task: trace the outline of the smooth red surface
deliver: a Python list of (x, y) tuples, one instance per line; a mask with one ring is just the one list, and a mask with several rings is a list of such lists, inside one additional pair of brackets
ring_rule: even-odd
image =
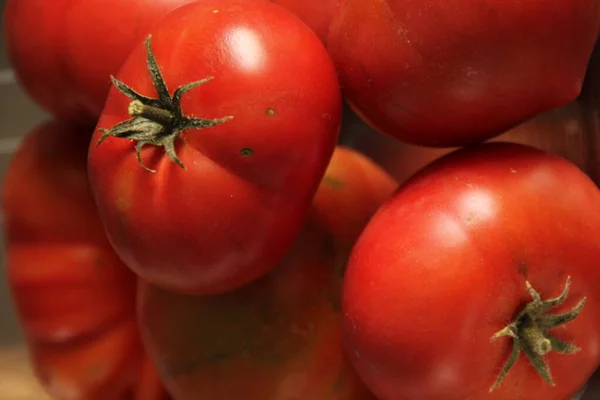
[(315, 32), (325, 44), (327, 41), (330, 24), (334, 14), (338, 7), (341, 0), (304, 0), (300, 1), (296, 0), (269, 0), (279, 5), (294, 13), (297, 16)]
[(133, 303), (135, 288), (135, 277), (122, 263), (114, 253), (106, 237), (96, 211), (86, 172), (86, 153), (88, 136), (78, 131), (86, 127), (71, 127), (53, 120), (40, 126), (27, 136), (12, 158), (3, 185), (4, 230), (6, 239), (7, 275), (17, 311), (27, 336), (32, 339), (44, 341), (63, 341), (96, 333), (124, 320), (132, 318), (134, 312)]
[[(17, 315), (28, 343), (34, 369), (38, 378), (49, 393), (60, 399), (128, 400), (140, 379), (145, 379), (145, 385), (162, 385), (140, 372), (143, 351), (135, 322), (135, 304), (136, 278), (112, 250), (96, 211), (87, 176), (86, 159), (89, 137), (84, 131), (92, 128), (70, 126), (52, 120), (40, 126), (28, 135), (13, 156), (3, 183), (2, 207), (4, 215), (4, 229), (8, 284)], [(140, 392), (134, 400), (156, 400), (147, 392)]]
[[(362, 379), (381, 400), (545, 399), (564, 400), (577, 391), (598, 366), (600, 359), (600, 290), (600, 241), (600, 192), (589, 178), (567, 161), (531, 148), (513, 144), (489, 144), (455, 153), (431, 165), (405, 184), (374, 216), (357, 242), (350, 259), (343, 290), (343, 333), (346, 350)], [(490, 341), (491, 336), (508, 324), (531, 299), (526, 290), (525, 279), (546, 299), (558, 296), (562, 292), (567, 276), (571, 276), (572, 284), (568, 301), (550, 312), (559, 313), (570, 309), (584, 296), (588, 297), (584, 309), (576, 320), (551, 332), (559, 338), (572, 342), (583, 350), (570, 356), (552, 352), (545, 357), (556, 385), (552, 388), (540, 378), (522, 354), (498, 390), (487, 393), (510, 354), (511, 341), (506, 338)]]
[(138, 309), (141, 329), (145, 344), (173, 397), (178, 400), (195, 400), (202, 396), (212, 400), (246, 399), (251, 400), (365, 400), (373, 398), (358, 379), (343, 354), (339, 323), (341, 318), (339, 304), (343, 271), (350, 249), (361, 229), (378, 207), (396, 188), (396, 183), (381, 168), (356, 151), (340, 147), (335, 152), (303, 230), (283, 262), (263, 278), (239, 290), (218, 296), (192, 296), (173, 293), (148, 285), (142, 286), (138, 299)]
[(4, 38), (9, 59), (20, 83), (31, 97), (42, 107), (56, 116), (70, 120), (93, 121), (101, 114), (110, 85), (110, 75), (115, 74), (135, 44), (142, 41), (151, 27), (171, 10), (194, 0), (52, 0), (51, 6), (47, 0), (7, 0), (3, 13)]
[[(312, 31), (286, 10), (265, 1), (227, 0), (207, 0), (181, 7), (170, 14), (152, 31), (152, 47), (169, 89), (211, 76), (213, 80), (187, 93), (182, 100), (183, 114), (204, 118), (234, 117), (230, 120), (213, 128), (186, 131), (176, 144), (178, 155), (188, 170), (184, 170), (169, 160), (162, 148), (144, 147), (142, 158), (147, 166), (157, 170), (156, 175), (143, 170), (136, 159), (133, 142), (111, 137), (96, 147), (100, 134), (96, 130), (89, 149), (89, 174), (99, 211), (111, 242), (119, 255), (131, 269), (150, 282), (165, 288), (188, 293), (215, 293), (227, 291), (252, 281), (276, 265), (288, 250), (296, 236), (333, 151), (340, 127), (341, 99), (334, 67), (323, 45)], [(146, 65), (145, 48), (139, 44), (116, 77), (143, 94), (156, 97)], [(113, 88), (97, 128), (109, 128), (126, 119), (129, 99)], [(242, 148), (252, 148), (254, 155), (247, 157), (239, 154)]]
[(328, 49), (336, 64), (345, 96), (356, 112), (377, 129), (406, 142), (430, 146), (460, 146), (492, 137), (539, 113), (568, 103), (580, 93), (586, 67), (599, 32), (600, 4), (597, 0), (522, 1), (518, 0), (468, 1), (462, 0), (346, 0), (340, 6), (331, 23)]

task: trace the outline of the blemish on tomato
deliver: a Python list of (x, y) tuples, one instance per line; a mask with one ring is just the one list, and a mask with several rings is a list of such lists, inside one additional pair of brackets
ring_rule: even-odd
[(276, 110), (273, 108), (268, 108), (266, 112), (266, 113), (268, 116), (272, 116), (276, 115)]
[(525, 262), (521, 261), (517, 261), (516, 264), (517, 270), (519, 274), (526, 278), (527, 278), (528, 272), (527, 264)]
[(254, 151), (250, 148), (244, 148), (240, 150), (240, 155), (241, 155), (245, 157), (249, 157), (253, 155), (254, 153)]
[(466, 218), (465, 220), (465, 224), (468, 226), (472, 224), (473, 223), (475, 219), (475, 215), (474, 213), (470, 213)]
[(343, 187), (344, 185), (342, 181), (334, 177), (326, 175), (323, 179), (323, 183), (324, 183), (335, 189), (339, 189)]

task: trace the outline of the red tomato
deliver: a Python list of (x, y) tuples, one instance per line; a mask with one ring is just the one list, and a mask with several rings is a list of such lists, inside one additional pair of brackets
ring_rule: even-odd
[[(533, 146), (566, 158), (589, 174), (593, 172), (598, 164), (594, 158), (594, 153), (586, 150), (591, 146), (590, 141), (595, 135), (589, 134), (585, 123), (594, 119), (586, 117), (584, 113), (588, 108), (579, 101), (574, 101), (565, 106), (541, 114), (496, 137), (491, 141), (513, 142)], [(435, 148), (412, 145), (398, 141), (387, 135), (380, 134), (365, 126), (357, 125), (357, 131), (352, 141), (353, 145), (362, 150), (369, 156), (376, 156), (378, 161), (400, 182), (404, 182), (420, 169), (440, 157), (451, 152), (455, 148)], [(588, 109), (593, 112), (594, 105)], [(347, 127), (345, 119), (343, 127)]]
[(143, 39), (152, 25), (177, 6), (192, 2), (192, 0), (52, 0), (52, 7), (48, 6), (48, 0), (7, 0), (4, 12), (4, 38), (9, 58), (19, 81), (34, 101), (54, 115), (74, 120), (95, 120), (100, 114), (110, 87), (109, 75), (115, 73), (136, 43)]
[(90, 146), (89, 157), (89, 174), (98, 207), (110, 240), (119, 255), (132, 270), (151, 283), (167, 289), (196, 294), (213, 294), (227, 291), (252, 281), (276, 265), (286, 253), (297, 234), (335, 146), (340, 125), (341, 99), (334, 67), (323, 45), (309, 28), (287, 11), (266, 1), (254, 0), (207, 0), (181, 7), (164, 19), (142, 45), (137, 46), (120, 71)]
[(346, 0), (340, 6), (331, 23), (328, 48), (337, 66), (344, 94), (355, 110), (376, 129), (409, 143), (431, 146), (459, 146), (490, 138), (541, 112), (563, 105), (574, 99), (580, 92), (587, 64), (600, 28), (600, 3), (596, 0), (561, 0), (552, 2), (511, 0), (487, 2), (456, 0)]
[(374, 163), (353, 150), (338, 148), (334, 154), (331, 164), (315, 198), (314, 207), (292, 249), (281, 264), (264, 277), (248, 286), (226, 294), (214, 296), (191, 296), (170, 292), (148, 285), (142, 287), (138, 300), (138, 309), (143, 338), (150, 355), (155, 361), (169, 391), (178, 400), (205, 398), (213, 400), (243, 399), (248, 400), (281, 400), (302, 399), (337, 400), (365, 400), (373, 398), (356, 377), (343, 355), (339, 326), (340, 316), (339, 301), (343, 271), (352, 243), (368, 219), (396, 187), (395, 182)]
[[(136, 278), (119, 259), (110, 246), (96, 211), (86, 172), (86, 158), (89, 136), (79, 134), (84, 128), (67, 126), (59, 122), (50, 122), (41, 126), (26, 137), (11, 161), (3, 186), (3, 208), (5, 220), (5, 249), (7, 257), (7, 278), (18, 316), (30, 348), (35, 371), (47, 390), (57, 398), (117, 400), (129, 395), (140, 376), (140, 360), (143, 355), (139, 334), (135, 325), (135, 298)], [(155, 400), (157, 397), (139, 397), (135, 400)], [(146, 384), (153, 383), (149, 376)]]
[(333, 16), (338, 7), (341, 0), (305, 0), (301, 1), (295, 0), (269, 0), (287, 9), (292, 12), (307, 24), (319, 37), (326, 44), (328, 35), (330, 23)]
[[(600, 191), (586, 175), (564, 159), (522, 145), (494, 143), (457, 151), (431, 164), (402, 186), (379, 210), (367, 225), (352, 252), (343, 289), (343, 336), (346, 350), (362, 379), (381, 400), (543, 399), (548, 400), (565, 400), (579, 389), (600, 363), (600, 274), (598, 267), (600, 260)], [(515, 363), (504, 376), (498, 387), (493, 387), (508, 364), (510, 353), (520, 349)], [(546, 302), (562, 293), (570, 276), (570, 291), (563, 301)], [(574, 319), (564, 327), (557, 315), (562, 313)], [(501, 331), (506, 336), (508, 326), (517, 339), (495, 334)]]
[(143, 350), (140, 344), (138, 331), (134, 320), (130, 320), (114, 326), (110, 329), (84, 341), (74, 341), (62, 343), (36, 342), (30, 343), (30, 353), (36, 375), (48, 393), (56, 399), (99, 400), (129, 400), (129, 392), (136, 381), (140, 360)]

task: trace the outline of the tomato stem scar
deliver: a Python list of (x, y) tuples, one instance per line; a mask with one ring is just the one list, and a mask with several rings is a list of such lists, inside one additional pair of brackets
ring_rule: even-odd
[(551, 329), (561, 326), (576, 319), (583, 309), (586, 300), (584, 296), (571, 311), (560, 314), (546, 314), (549, 310), (564, 303), (568, 296), (571, 279), (569, 275), (566, 280), (563, 291), (558, 297), (547, 300), (542, 300), (540, 294), (532, 287), (530, 283), (526, 281), (526, 288), (533, 300), (525, 306), (513, 322), (493, 335), (491, 339), (495, 340), (502, 337), (509, 337), (514, 343), (508, 360), (490, 390), (491, 392), (498, 388), (510, 369), (518, 359), (522, 350), (530, 362), (542, 379), (550, 385), (555, 386), (549, 368), (542, 356), (552, 351), (563, 354), (572, 354), (581, 350), (574, 345), (563, 341), (548, 333)]
[(146, 62), (155, 89), (158, 95), (157, 99), (148, 97), (139, 93), (124, 83), (111, 76), (112, 83), (120, 92), (132, 100), (128, 107), (128, 112), (132, 118), (117, 124), (110, 129), (98, 129), (103, 134), (97, 143), (97, 147), (109, 137), (122, 138), (137, 141), (135, 148), (137, 160), (141, 167), (147, 171), (154, 173), (157, 172), (145, 166), (141, 159), (141, 150), (146, 145), (153, 145), (159, 147), (163, 147), (170, 160), (185, 170), (186, 168), (177, 155), (175, 149), (175, 142), (180, 136), (182, 131), (189, 129), (202, 129), (217, 126), (233, 118), (232, 116), (215, 119), (206, 119), (184, 116), (181, 106), (181, 99), (183, 95), (194, 88), (210, 81), (214, 77), (208, 77), (201, 80), (183, 85), (177, 88), (172, 96), (167, 87), (151, 47), (151, 34), (144, 41), (147, 55)]
[(136, 116), (143, 117), (149, 120), (165, 125), (171, 124), (174, 117), (172, 113), (167, 110), (152, 106), (148, 105), (144, 105), (141, 101), (135, 100), (130, 103), (128, 110), (130, 115), (136, 117)]

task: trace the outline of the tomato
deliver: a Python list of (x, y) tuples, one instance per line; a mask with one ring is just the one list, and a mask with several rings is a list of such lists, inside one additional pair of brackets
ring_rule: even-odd
[[(592, 152), (584, 151), (590, 145), (589, 140), (594, 135), (587, 135), (586, 124), (587, 119), (584, 115), (586, 107), (578, 100), (559, 108), (538, 115), (490, 140), (492, 141), (513, 142), (533, 146), (566, 158), (590, 174), (598, 163), (594, 160)], [(412, 145), (398, 141), (388, 135), (384, 135), (374, 131), (363, 124), (356, 124), (356, 129), (350, 142), (369, 156), (376, 156), (379, 163), (384, 167), (400, 182), (404, 182), (420, 169), (438, 158), (455, 150), (451, 148), (435, 148)]]
[(352, 149), (338, 148), (316, 195), (312, 210), (292, 249), (281, 264), (264, 277), (241, 289), (217, 296), (194, 296), (174, 293), (149, 285), (143, 286), (139, 292), (138, 309), (142, 334), (148, 352), (155, 361), (169, 391), (177, 400), (196, 399), (201, 395), (212, 400), (231, 399), (263, 400), (315, 399), (324, 400), (365, 400), (373, 398), (355, 375), (343, 354), (339, 327), (340, 317), (339, 300), (343, 270), (351, 246), (368, 219), (396, 187), (395, 182), (374, 163)]
[(261, 0), (207, 0), (180, 7), (163, 20), (146, 40), (135, 49), (118, 74), (89, 149), (89, 174), (99, 211), (112, 245), (128, 266), (147, 281), (163, 288), (193, 294), (213, 294), (228, 291), (254, 280), (276, 265), (283, 257), (297, 234), (335, 146), (340, 126), (341, 97), (334, 67), (323, 45), (309, 28), (283, 8)]
[(111, 399), (128, 400), (130, 386), (135, 384), (138, 365), (143, 350), (140, 345), (138, 332), (135, 325), (135, 321), (129, 320), (115, 326), (111, 329), (95, 335), (93, 339), (82, 342), (77, 340), (63, 343), (39, 342), (30, 343), (30, 354), (36, 376), (49, 394), (56, 399), (107, 400)]
[(33, 100), (45, 109), (56, 116), (73, 120), (94, 120), (100, 115), (110, 86), (109, 74), (115, 74), (135, 44), (145, 36), (152, 25), (170, 11), (180, 5), (192, 2), (192, 0), (53, 0), (50, 8), (46, 0), (7, 0), (4, 11), (4, 38), (8, 55), (19, 82)]
[[(40, 126), (25, 138), (10, 163), (3, 185), (3, 200), (5, 247), (7, 262), (7, 279), (19, 320), (29, 346), (35, 372), (45, 387), (55, 398), (124, 400), (138, 380), (143, 349), (135, 322), (135, 300), (136, 278), (120, 260), (110, 246), (96, 211), (86, 172), (86, 158), (89, 135), (79, 134), (89, 127), (71, 127), (55, 120)], [(144, 397), (135, 400), (153, 400), (157, 397)]]
[(292, 0), (269, 0), (291, 11), (310, 27), (319, 37), (326, 44), (328, 35), (330, 23), (333, 16), (338, 7), (341, 0), (306, 0), (302, 1)]
[[(344, 346), (358, 374), (380, 400), (542, 399), (564, 400), (577, 391), (600, 363), (600, 298), (598, 265), (600, 261), (600, 191), (586, 175), (566, 160), (527, 146), (507, 143), (493, 143), (460, 150), (435, 161), (404, 184), (378, 211), (364, 230), (352, 251), (344, 283), (342, 301)], [(514, 349), (521, 350), (513, 366), (508, 362)], [(562, 292), (570, 281), (570, 292)], [(562, 294), (564, 298), (547, 303)]]
[(430, 146), (458, 146), (474, 143), (494, 136), (541, 112), (566, 104), (579, 94), (587, 65), (600, 28), (600, 3), (596, 0), (562, 0), (553, 2), (508, 0), (483, 3), (452, 0), (409, 1), (403, 0), (347, 0), (341, 4), (331, 22), (328, 49), (336, 64), (345, 96), (357, 113), (378, 130), (408, 143)]

